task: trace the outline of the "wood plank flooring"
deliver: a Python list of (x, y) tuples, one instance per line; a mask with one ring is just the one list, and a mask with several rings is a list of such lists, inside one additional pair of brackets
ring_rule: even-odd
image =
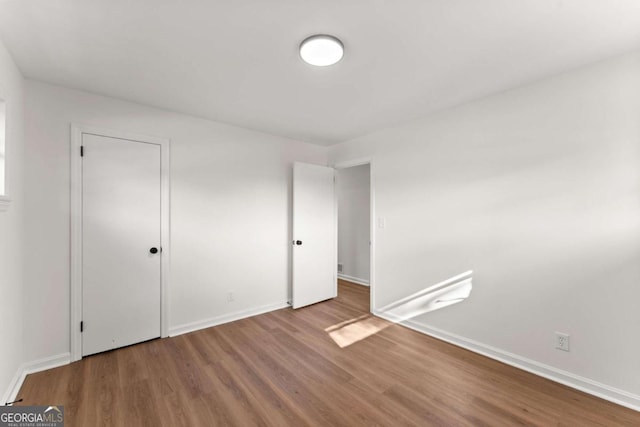
[(28, 376), (19, 394), (25, 404), (64, 404), (67, 426), (353, 426), (369, 425), (392, 426), (509, 426), (513, 425), (640, 426), (640, 413), (613, 404), (374, 317), (369, 314), (369, 288), (340, 281), (338, 298), (298, 310), (285, 309), (177, 337), (153, 341), (89, 357), (73, 364)]

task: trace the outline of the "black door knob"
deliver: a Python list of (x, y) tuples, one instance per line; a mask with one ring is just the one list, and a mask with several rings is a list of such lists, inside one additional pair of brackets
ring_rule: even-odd
[(151, 247), (153, 248), (150, 248), (149, 252), (152, 254), (156, 254), (158, 251), (159, 250), (155, 247)]
[(302, 241), (300, 240), (296, 240), (295, 243), (297, 245), (302, 245)]

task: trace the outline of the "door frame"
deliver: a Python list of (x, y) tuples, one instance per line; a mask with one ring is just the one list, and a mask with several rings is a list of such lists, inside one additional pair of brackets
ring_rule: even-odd
[[(376, 232), (375, 197), (374, 172), (374, 157), (365, 157), (336, 163), (332, 167), (337, 170), (368, 164), (370, 168), (369, 180), (370, 188), (370, 206), (369, 210), (370, 218), (370, 275), (369, 279), (370, 297), (370, 307), (369, 311), (372, 313), (375, 312), (375, 243)], [(337, 272), (337, 262), (335, 267)]]
[(161, 152), (161, 203), (160, 212), (161, 218), (160, 243), (162, 250), (160, 275), (161, 279), (160, 287), (161, 309), (161, 338), (168, 337), (168, 319), (169, 315), (168, 296), (170, 257), (170, 139), (71, 123), (71, 133), (70, 156), (71, 161), (70, 198), (70, 253), (71, 257), (70, 270), (70, 351), (72, 362), (82, 359), (82, 334), (80, 330), (80, 323), (82, 319), (82, 243), (83, 239), (82, 222), (82, 161), (80, 153), (83, 134), (86, 134), (159, 145)]

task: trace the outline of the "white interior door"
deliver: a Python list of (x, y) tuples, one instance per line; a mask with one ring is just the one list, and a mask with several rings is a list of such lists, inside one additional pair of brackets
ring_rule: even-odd
[(293, 172), (293, 295), (292, 307), (298, 308), (332, 298), (337, 296), (337, 225), (334, 168), (295, 162)]
[(82, 307), (83, 315), (82, 352), (83, 356), (125, 346), (161, 336), (161, 214), (161, 150), (160, 145), (95, 135), (83, 134), (82, 181)]

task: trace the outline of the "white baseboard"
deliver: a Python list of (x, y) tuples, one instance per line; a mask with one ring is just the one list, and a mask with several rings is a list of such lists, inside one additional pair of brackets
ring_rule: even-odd
[(355, 277), (338, 273), (337, 276), (341, 279), (357, 284), (364, 286), (370, 286), (369, 281), (364, 279), (362, 279)]
[(173, 337), (179, 335), (199, 330), (214, 326), (246, 318), (276, 310), (289, 307), (289, 303), (283, 302), (285, 303), (277, 303), (258, 307), (246, 310), (239, 311), (216, 317), (195, 322), (185, 324), (169, 328), (169, 336)]
[(69, 364), (70, 362), (70, 354), (69, 352), (29, 362), (20, 365), (10, 383), (8, 388), (3, 397), (1, 404), (14, 401), (19, 398), (18, 393), (27, 375), (38, 372)]
[(598, 382), (518, 355), (463, 337), (434, 328), (412, 320), (402, 320), (391, 314), (378, 311), (374, 311), (375, 315), (395, 323), (400, 324), (414, 330), (452, 344), (534, 374), (587, 393), (640, 412), (640, 395), (633, 394)]

